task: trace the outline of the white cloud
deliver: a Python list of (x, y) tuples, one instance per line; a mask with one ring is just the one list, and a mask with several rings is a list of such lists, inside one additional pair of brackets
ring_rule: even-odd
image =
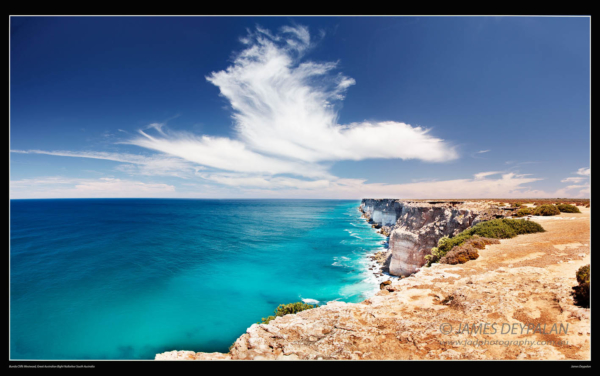
[(490, 172), (484, 172), (478, 173), (474, 175), (475, 179), (476, 180), (480, 180), (488, 176), (490, 176), (502, 173), (502, 171), (492, 171)]
[(342, 99), (346, 90), (355, 83), (354, 79), (333, 72), (338, 64), (334, 62), (300, 62), (297, 57), (310, 46), (310, 35), (306, 26), (282, 27), (282, 33), (276, 35), (259, 27), (242, 40), (246, 45), (226, 70), (214, 72), (207, 77), (208, 81), (219, 87), (221, 95), (228, 99), (233, 110), (236, 138), (201, 136), (181, 133), (165, 134), (160, 127), (161, 137), (154, 137), (140, 131), (141, 136), (130, 141), (131, 144), (173, 155), (202, 165), (232, 172), (267, 174), (289, 174), (320, 179), (329, 176), (323, 163), (344, 160), (360, 160), (372, 158), (418, 159), (430, 162), (441, 162), (457, 158), (457, 152), (443, 140), (430, 136), (430, 130), (395, 121), (363, 122), (341, 125), (337, 123), (338, 114), (333, 104)]
[(164, 131), (161, 129), (167, 124), (163, 123), (151, 123), (145, 128), (148, 129), (154, 129), (160, 133), (164, 135), (165, 135)]
[(137, 197), (172, 197), (176, 194), (174, 186), (160, 183), (149, 183), (111, 178), (91, 179), (79, 179), (55, 177), (47, 177), (49, 178), (31, 179), (23, 179), (10, 182), (10, 199), (31, 198), (114, 198)]
[(242, 142), (222, 137), (197, 136), (186, 133), (177, 133), (169, 138), (155, 138), (141, 131), (140, 132), (144, 137), (129, 141), (132, 144), (182, 158), (191, 162), (223, 170), (250, 173), (265, 173), (273, 175), (287, 173), (293, 173), (297, 175), (309, 177), (318, 177), (329, 176), (324, 167), (319, 165), (315, 165), (300, 161), (295, 161), (279, 158), (274, 158), (257, 153), (251, 150)]
[(589, 168), (581, 168), (576, 172), (578, 175), (589, 176), (591, 175), (591, 169)]
[(587, 178), (581, 177), (569, 177), (562, 180), (561, 181), (561, 182), (566, 183), (578, 183), (586, 179)]
[(132, 175), (159, 176), (173, 176), (183, 178), (188, 178), (194, 175), (195, 171), (204, 167), (194, 165), (186, 160), (165, 155), (157, 155), (147, 156), (124, 153), (94, 152), (86, 151), (82, 152), (60, 151), (24, 150), (11, 150), (12, 153), (25, 154), (39, 154), (55, 156), (84, 158), (106, 160), (125, 163), (116, 167), (117, 170), (128, 173)]
[(148, 183), (108, 178), (100, 179), (79, 179), (55, 177), (17, 180), (10, 183), (11, 198), (121, 197), (170, 197), (174, 198), (231, 197), (262, 198), (323, 198), (356, 199), (367, 197), (381, 198), (388, 197), (433, 199), (438, 198), (532, 198), (555, 197), (589, 197), (590, 191), (589, 183), (574, 185), (555, 191), (534, 190), (527, 185), (542, 179), (509, 173), (494, 179), (484, 177), (484, 173), (475, 174), (473, 179), (456, 179), (441, 181), (425, 181), (400, 184), (369, 183), (360, 179), (336, 179), (303, 180), (286, 177), (238, 173), (214, 173), (198, 172), (199, 177), (213, 184), (208, 185), (192, 183), (182, 184), (184, 189), (175, 189), (173, 185)]
[(487, 179), (483, 177), (471, 179), (459, 179), (440, 181), (432, 181), (398, 184), (367, 183), (363, 180), (357, 179), (339, 179), (329, 182), (328, 186), (314, 189), (279, 190), (265, 189), (246, 189), (245, 194), (249, 197), (282, 197), (321, 198), (358, 199), (366, 197), (380, 198), (389, 197), (396, 197), (408, 199), (413, 198), (491, 198), (551, 197), (550, 193), (532, 190), (525, 185), (542, 179), (536, 178), (526, 178), (521, 175), (505, 174), (499, 179)]
[[(558, 190), (556, 197), (560, 197), (567, 196), (571, 197), (574, 190), (578, 189), (579, 191), (578, 195), (574, 197), (589, 197), (591, 192), (591, 188), (590, 184), (588, 180), (591, 175), (591, 168), (581, 168), (575, 173), (582, 176), (578, 177), (569, 177), (560, 181), (566, 183), (576, 183), (563, 188)], [(584, 184), (577, 184), (585, 181), (587, 181)]]
[[(51, 197), (162, 197), (207, 197), (207, 193), (216, 196), (224, 192), (230, 197), (264, 197), (335, 198), (358, 199), (362, 197), (439, 198), (564, 197), (578, 189), (581, 196), (589, 186), (570, 186), (555, 192), (536, 191), (527, 185), (542, 179), (500, 171), (481, 172), (468, 179), (421, 181), (404, 184), (368, 183), (364, 180), (339, 178), (327, 172), (329, 165), (335, 161), (377, 158), (398, 159), (417, 159), (428, 162), (443, 162), (459, 157), (454, 148), (446, 142), (431, 135), (428, 129), (394, 121), (366, 121), (343, 125), (339, 124), (336, 106), (355, 81), (341, 74), (335, 74), (336, 62), (303, 62), (299, 59), (311, 48), (309, 29), (299, 26), (282, 28), (279, 35), (260, 28), (241, 39), (246, 48), (238, 54), (227, 69), (208, 75), (207, 80), (218, 87), (222, 96), (230, 102), (235, 126), (233, 137), (221, 137), (169, 131), (163, 123), (152, 123), (139, 132), (139, 136), (126, 142), (159, 153), (151, 156), (121, 153), (46, 151), (33, 150), (13, 152), (102, 159), (121, 162), (117, 169), (131, 174), (194, 177), (208, 184), (186, 185), (200, 190), (180, 191), (169, 185), (114, 179), (87, 180), (46, 178), (36, 182), (11, 181), (11, 194)], [(578, 175), (589, 175), (589, 169), (580, 169)], [(566, 178), (565, 182), (579, 183), (578, 178)], [(491, 150), (480, 150), (477, 155)]]

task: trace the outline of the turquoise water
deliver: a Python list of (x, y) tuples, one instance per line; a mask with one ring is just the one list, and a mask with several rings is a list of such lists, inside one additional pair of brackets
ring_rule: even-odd
[(384, 237), (375, 233), (357, 211), (359, 201), (293, 200), (174, 200), (152, 199), (76, 199), (70, 200), (11, 200), (10, 359), (153, 359), (156, 353), (173, 350), (224, 351), (252, 324), (271, 314), (278, 304), (314, 298), (322, 303), (337, 299), (348, 302), (357, 302), (372, 294), (377, 286), (374, 276), (368, 272), (367, 256), (381, 249)]

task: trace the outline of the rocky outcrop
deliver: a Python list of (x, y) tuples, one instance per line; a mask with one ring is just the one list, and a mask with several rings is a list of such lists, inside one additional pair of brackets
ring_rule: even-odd
[[(412, 359), (553, 360), (590, 360), (590, 309), (575, 306), (570, 287), (576, 284), (576, 270), (590, 262), (590, 232), (589, 209), (582, 209), (582, 214), (563, 214), (555, 217), (533, 218), (544, 226), (547, 232), (523, 235), (486, 246), (477, 260), (458, 265), (436, 264), (406, 278), (394, 279), (374, 296), (358, 304), (334, 301), (320, 307), (276, 318), (268, 324), (253, 324), (233, 345), (229, 353), (198, 353), (191, 351), (171, 351), (156, 355), (159, 360), (180, 360), (232, 359), (249, 360), (276, 359), (280, 360), (311, 359)], [(495, 331), (481, 328), (486, 323), (495, 324)], [(554, 324), (562, 325), (565, 330), (551, 332)]]
[(389, 269), (390, 274), (398, 276), (407, 276), (416, 272), (426, 263), (425, 257), (443, 236), (453, 236), (479, 222), (495, 218), (504, 217), (506, 212), (496, 207), (492, 202), (478, 201), (463, 201), (441, 200), (435, 201), (415, 200), (377, 199), (363, 199), (359, 209), (367, 220), (373, 224), (383, 226), (381, 232), (390, 236), (389, 245), (392, 254)]

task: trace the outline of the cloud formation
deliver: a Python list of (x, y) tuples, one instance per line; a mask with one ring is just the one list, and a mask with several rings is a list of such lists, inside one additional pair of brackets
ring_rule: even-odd
[[(338, 72), (338, 63), (306, 61), (305, 57), (312, 47), (310, 31), (304, 26), (285, 26), (277, 33), (258, 27), (240, 40), (246, 47), (235, 55), (230, 66), (207, 76), (207, 81), (219, 88), (221, 95), (229, 102), (235, 127), (232, 138), (171, 131), (166, 121), (149, 124), (125, 142), (157, 153), (147, 156), (124, 153), (16, 150), (11, 152), (109, 160), (121, 163), (115, 168), (130, 175), (171, 176), (187, 179), (196, 178), (207, 185), (190, 183), (186, 185), (199, 189), (180, 190), (171, 185), (110, 178), (99, 179), (78, 179), (50, 178), (11, 181), (11, 198), (56, 197), (209, 197), (223, 197), (223, 192), (232, 197), (302, 197), (355, 199), (365, 197), (437, 198), (563, 197), (578, 188), (581, 196), (589, 192), (589, 183), (581, 185), (583, 177), (565, 178), (563, 182), (575, 184), (554, 192), (539, 191), (526, 186), (541, 179), (500, 171), (479, 172), (468, 179), (421, 181), (404, 184), (369, 183), (362, 179), (344, 179), (332, 175), (328, 168), (336, 161), (357, 161), (376, 158), (444, 162), (459, 158), (455, 148), (447, 142), (432, 135), (429, 129), (394, 121), (365, 121), (339, 125), (337, 113), (348, 89), (357, 84), (355, 80)], [(589, 177), (590, 169), (582, 168), (576, 174)], [(479, 150), (470, 156), (484, 154), (491, 150)], [(511, 161), (505, 163), (519, 166)]]
[(578, 175), (589, 176), (591, 175), (591, 169), (589, 168), (579, 168), (577, 172)]
[(134, 154), (85, 151), (81, 152), (63, 151), (22, 150), (11, 150), (12, 153), (23, 154), (39, 154), (56, 156), (106, 160), (125, 163), (125, 164), (117, 166), (117, 170), (126, 172), (132, 175), (159, 176), (172, 176), (186, 179), (194, 176), (195, 172), (205, 168), (191, 163), (191, 162), (178, 158), (163, 154), (157, 154), (150, 156), (146, 156)]
[[(580, 191), (576, 197), (588, 197), (591, 192), (591, 186), (589, 181), (585, 181), (590, 178), (591, 174), (591, 168), (580, 168), (576, 173), (580, 177), (569, 177), (560, 181), (566, 183), (575, 183), (557, 191), (558, 195), (557, 197), (569, 195), (573, 196), (572, 195), (573, 190), (577, 189)], [(586, 183), (581, 184), (577, 184), (584, 182)]]
[(361, 122), (343, 125), (337, 123), (338, 113), (335, 105), (342, 100), (347, 89), (355, 84), (355, 80), (336, 72), (337, 62), (315, 62), (302, 60), (303, 55), (311, 46), (310, 32), (303, 26), (285, 26), (277, 35), (259, 27), (240, 40), (247, 46), (237, 54), (231, 66), (224, 70), (212, 73), (205, 78), (220, 89), (220, 93), (231, 105), (235, 127), (235, 138), (213, 137), (206, 135), (199, 136), (186, 133), (165, 133), (162, 126), (153, 126), (159, 133), (156, 137), (140, 130), (140, 137), (130, 140), (131, 144), (175, 156), (208, 167), (229, 172), (249, 173), (274, 175), (289, 174), (316, 179), (331, 178), (324, 163), (345, 160), (360, 160), (372, 158), (415, 159), (431, 162), (442, 162), (457, 158), (458, 154), (448, 143), (431, 135), (428, 129), (395, 121)]
[(29, 198), (124, 198), (147, 197), (173, 197), (175, 193), (175, 187), (167, 184), (157, 183), (157, 184), (111, 178), (89, 179), (78, 179), (58, 177), (48, 177), (44, 178), (15, 180), (10, 182), (10, 199)]

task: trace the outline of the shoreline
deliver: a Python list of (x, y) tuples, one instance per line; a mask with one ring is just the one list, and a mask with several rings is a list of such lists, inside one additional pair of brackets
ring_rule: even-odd
[[(162, 360), (189, 359), (206, 360), (211, 359), (372, 359), (481, 359), (524, 359), (581, 360), (590, 358), (590, 309), (576, 306), (570, 294), (572, 286), (576, 286), (575, 271), (581, 266), (589, 263), (590, 210), (586, 208), (579, 214), (562, 213), (557, 217), (564, 220), (531, 219), (542, 223), (547, 232), (523, 235), (486, 246), (479, 258), (460, 265), (436, 264), (400, 280), (394, 280), (391, 285), (360, 303), (331, 302), (317, 308), (277, 318), (267, 325), (253, 324), (234, 344), (229, 353), (196, 353), (192, 351), (175, 351), (157, 354), (156, 359)], [(528, 347), (497, 346), (489, 343), (478, 346), (462, 346), (454, 344), (451, 340), (512, 340), (511, 334), (473, 335), (462, 333), (447, 335), (440, 333), (440, 325), (446, 322), (457, 327), (462, 323), (492, 322), (512, 324), (536, 322), (546, 323), (561, 322), (569, 325), (569, 335), (558, 338), (569, 342), (567, 346), (549, 342), (556, 334), (529, 334), (526, 339), (544, 341), (543, 345)]]
[(394, 279), (399, 280), (403, 278), (389, 274), (389, 264), (391, 256), (391, 251), (389, 247), (390, 232), (385, 233), (381, 229), (381, 227), (375, 227), (373, 222), (365, 216), (365, 214), (360, 205), (357, 210), (361, 213), (361, 217), (371, 228), (371, 230), (382, 236), (384, 239), (381, 244), (383, 249), (366, 255), (368, 259), (367, 264), (368, 272), (373, 275), (377, 283), (374, 293), (375, 295), (380, 289), (380, 285), (382, 282), (389, 281)]

